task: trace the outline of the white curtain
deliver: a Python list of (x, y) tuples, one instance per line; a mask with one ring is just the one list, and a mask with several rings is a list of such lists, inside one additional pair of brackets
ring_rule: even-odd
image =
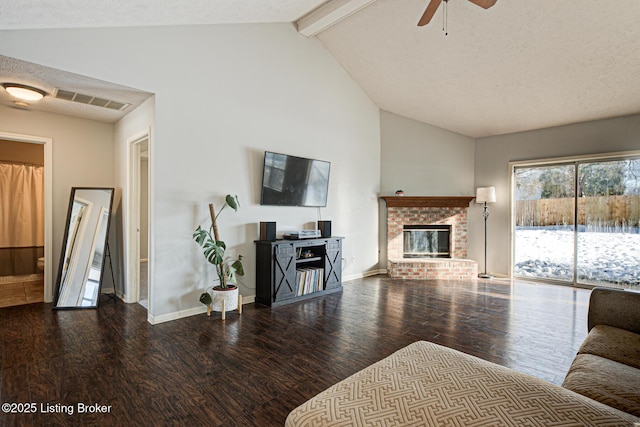
[(44, 242), (44, 166), (7, 163), (0, 163), (0, 248), (43, 247)]

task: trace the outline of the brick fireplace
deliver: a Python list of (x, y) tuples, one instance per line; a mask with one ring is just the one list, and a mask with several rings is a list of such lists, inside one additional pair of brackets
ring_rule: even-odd
[[(387, 205), (387, 270), (390, 277), (405, 279), (433, 279), (456, 280), (477, 278), (478, 270), (476, 261), (467, 259), (467, 212), (469, 204), (473, 197), (460, 196), (440, 197), (387, 196), (383, 198)], [(421, 225), (427, 229), (431, 226), (448, 226), (449, 232), (449, 256), (445, 258), (426, 255), (422, 257), (411, 256), (406, 258), (404, 238), (406, 229), (416, 228)]]

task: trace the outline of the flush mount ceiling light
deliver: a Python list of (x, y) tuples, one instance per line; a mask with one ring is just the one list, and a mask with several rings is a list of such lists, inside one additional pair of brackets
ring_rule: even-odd
[(2, 85), (8, 93), (17, 98), (28, 101), (38, 101), (48, 94), (40, 89), (25, 85), (14, 83), (3, 83)]

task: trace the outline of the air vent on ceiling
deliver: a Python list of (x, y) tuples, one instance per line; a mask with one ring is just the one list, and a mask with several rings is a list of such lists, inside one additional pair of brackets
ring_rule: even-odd
[(96, 106), (119, 111), (123, 111), (130, 106), (130, 104), (96, 97), (58, 88), (55, 95), (56, 98), (70, 101), (85, 104)]

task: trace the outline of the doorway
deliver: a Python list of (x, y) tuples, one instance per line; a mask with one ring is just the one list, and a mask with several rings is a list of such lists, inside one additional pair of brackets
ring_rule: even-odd
[(130, 251), (129, 264), (132, 272), (130, 276), (131, 284), (129, 288), (134, 294), (135, 300), (146, 309), (149, 310), (150, 281), (149, 276), (150, 246), (149, 229), (150, 217), (149, 213), (150, 187), (150, 179), (149, 157), (150, 152), (149, 135), (145, 135), (131, 141), (131, 178), (129, 184), (129, 190), (131, 206), (130, 213), (130, 220), (129, 245)]
[(637, 250), (640, 244), (640, 157), (630, 155), (620, 157), (586, 158), (563, 162), (517, 165), (513, 167), (514, 211), (514, 258), (513, 272), (514, 276), (556, 281), (572, 285), (603, 286), (632, 289), (640, 289), (640, 254)]
[(38, 302), (50, 302), (52, 298), (51, 225), (51, 139), (0, 132), (0, 185), (1, 189), (0, 216), (0, 307), (28, 304)]

